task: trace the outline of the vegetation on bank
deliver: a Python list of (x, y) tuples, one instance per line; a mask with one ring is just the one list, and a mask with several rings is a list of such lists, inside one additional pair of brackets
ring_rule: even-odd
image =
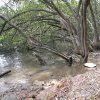
[(30, 50), (28, 49), (35, 51), (35, 52), (40, 51), (43, 49), (53, 53), (61, 57), (70, 63), (70, 59), (67, 57), (70, 56), (74, 53), (80, 55), (81, 55), (82, 61), (83, 62), (87, 62), (88, 57), (88, 53), (91, 49), (92, 52), (95, 49), (100, 49), (100, 38), (99, 31), (100, 33), (99, 27), (100, 23), (99, 21), (100, 17), (99, 13), (100, 11), (99, 7), (100, 1), (98, 0), (78, 0), (80, 1), (74, 0), (10, 0), (9, 3), (5, 3), (5, 5), (0, 7), (0, 47), (5, 49), (8, 50), (12, 50), (18, 48), (21, 50)]

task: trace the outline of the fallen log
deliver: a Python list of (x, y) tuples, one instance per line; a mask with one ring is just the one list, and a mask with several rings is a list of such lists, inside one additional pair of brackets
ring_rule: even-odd
[(11, 70), (6, 70), (8, 71), (5, 71), (0, 74), (0, 78), (7, 74), (11, 72)]

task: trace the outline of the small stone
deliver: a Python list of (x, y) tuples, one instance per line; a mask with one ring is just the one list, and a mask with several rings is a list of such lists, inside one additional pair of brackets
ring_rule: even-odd
[(32, 95), (33, 100), (35, 98), (37, 97), (34, 95)]
[(52, 73), (50, 76), (54, 76)]
[(37, 80), (33, 83), (36, 85), (40, 86), (44, 85), (44, 81), (39, 81)]

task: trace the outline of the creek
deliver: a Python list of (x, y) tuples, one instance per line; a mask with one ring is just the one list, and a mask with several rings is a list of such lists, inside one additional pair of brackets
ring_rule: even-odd
[[(21, 53), (17, 51), (13, 53), (0, 53), (0, 72), (4, 71), (2, 70), (6, 70), (10, 69), (11, 71), (12, 72), (6, 75), (1, 78), (0, 79), (0, 93), (4, 92), (10, 89), (9, 84), (28, 84), (29, 82), (30, 76), (32, 81), (38, 80), (41, 81), (52, 79), (61, 79), (63, 77), (71, 76), (75, 76), (75, 75), (84, 73), (88, 70), (86, 68), (82, 67), (78, 64), (73, 64), (71, 67), (67, 66), (64, 60), (58, 57), (51, 54), (46, 54), (42, 57), (47, 63), (47, 65), (45, 66), (41, 66), (35, 56), (31, 56), (33, 55), (30, 53)], [(94, 61), (93, 57), (94, 58), (92, 54), (91, 57), (89, 60), (92, 62), (98, 62), (99, 65), (100, 64), (99, 61), (97, 61), (97, 59), (94, 60), (96, 61)], [(95, 56), (97, 56), (99, 55), (95, 53)], [(100, 55), (99, 56), (100, 58)]]

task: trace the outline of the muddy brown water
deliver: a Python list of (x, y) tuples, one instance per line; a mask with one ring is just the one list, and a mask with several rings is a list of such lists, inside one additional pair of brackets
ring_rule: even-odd
[[(33, 81), (38, 80), (43, 80), (41, 81), (52, 79), (59, 79), (63, 77), (70, 76), (74, 76), (78, 74), (81, 74), (87, 71), (88, 70), (83, 67), (77, 64), (73, 64), (73, 66), (71, 67), (69, 67), (66, 65), (64, 60), (58, 57), (53, 56), (50, 54), (51, 55), (46, 55), (42, 57), (46, 60), (47, 64), (46, 66), (41, 66), (36, 58), (37, 57), (32, 56), (32, 54), (28, 53), (20, 53), (16, 51), (16, 52), (12, 54), (6, 53), (4, 53), (0, 54), (0, 72), (3, 72), (1, 71), (9, 69), (11, 70), (11, 74), (10, 72), (9, 74), (4, 76), (5, 77), (0, 78), (0, 92), (3, 92), (9, 89), (9, 83), (15, 84), (22, 83), (20, 84), (25, 84), (29, 82), (28, 80), (29, 80), (31, 76), (31, 78)], [(91, 58), (88, 60), (91, 62), (95, 61), (94, 62), (98, 63), (99, 66), (100, 64), (100, 62), (98, 60), (100, 57), (100, 53), (99, 55), (95, 53), (94, 57), (91, 53)], [(99, 58), (94, 60), (93, 58), (97, 57), (96, 58), (98, 57)]]

